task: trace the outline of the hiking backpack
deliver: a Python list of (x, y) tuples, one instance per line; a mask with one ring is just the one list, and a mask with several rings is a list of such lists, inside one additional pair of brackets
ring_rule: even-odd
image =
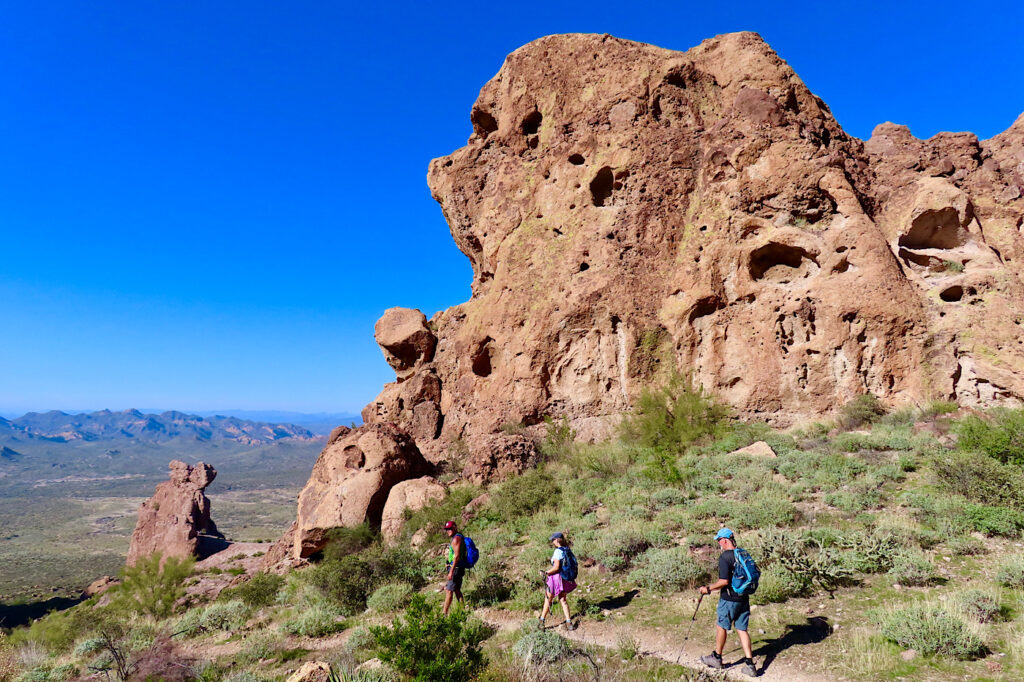
[(578, 562), (572, 551), (567, 547), (562, 547), (562, 559), (560, 563), (559, 573), (563, 581), (575, 581), (578, 574)]
[(734, 593), (739, 596), (748, 596), (756, 592), (761, 574), (756, 564), (747, 551), (738, 547), (733, 550), (734, 558), (734, 568), (731, 583), (731, 587)]
[(479, 551), (474, 542), (470, 537), (463, 535), (463, 543), (464, 555), (462, 561), (462, 566), (468, 569), (473, 567), (479, 559)]

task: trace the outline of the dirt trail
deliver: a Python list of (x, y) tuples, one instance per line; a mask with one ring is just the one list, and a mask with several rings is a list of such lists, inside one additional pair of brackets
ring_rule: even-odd
[[(668, 636), (663, 632), (643, 627), (617, 625), (607, 621), (599, 622), (582, 618), (576, 631), (567, 631), (560, 627), (554, 630), (565, 638), (582, 643), (615, 649), (624, 635), (632, 636), (639, 644), (642, 654), (686, 666), (695, 670), (708, 668), (699, 663), (699, 657), (710, 652), (709, 642), (696, 641), (692, 635), (688, 642), (682, 642), (683, 632), (673, 633), (677, 636)], [(822, 676), (808, 673), (790, 666), (783, 660), (773, 659), (768, 669), (761, 672), (765, 657), (757, 657), (755, 661), (761, 674), (757, 679), (767, 682), (820, 682)], [(511, 630), (519, 628), (525, 620), (522, 614), (494, 609), (477, 609), (474, 613), (488, 624), (500, 630)], [(745, 680), (753, 679), (740, 673), (738, 662), (742, 655), (731, 635), (724, 658), (727, 663), (738, 663), (725, 670), (726, 679)]]

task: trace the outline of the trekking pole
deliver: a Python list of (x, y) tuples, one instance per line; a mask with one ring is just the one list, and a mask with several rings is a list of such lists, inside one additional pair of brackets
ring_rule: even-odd
[[(695, 609), (691, 619), (690, 625), (687, 630), (687, 634), (684, 638), (684, 643), (688, 640), (690, 635), (692, 632), (692, 628), (704, 596), (706, 595), (702, 592), (701, 592)], [(681, 648), (679, 655), (677, 656), (676, 663), (678, 664), (685, 648)]]

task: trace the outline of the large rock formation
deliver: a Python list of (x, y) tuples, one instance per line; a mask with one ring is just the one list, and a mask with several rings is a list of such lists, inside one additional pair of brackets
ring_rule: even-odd
[(472, 298), (427, 320), (414, 310), (390, 310), (377, 326), (377, 339), (398, 376), (363, 413), (366, 423), (393, 422), (408, 430), (429, 460), (491, 461), (494, 435), (510, 424), (536, 425), (545, 415), (566, 415), (581, 429), (622, 412), (642, 389), (673, 368), (687, 373), (742, 414), (784, 425), (830, 412), (856, 395), (870, 391), (892, 405), (953, 398), (969, 406), (1019, 401), (1024, 394), (1024, 294), (1019, 265), (1024, 257), (1024, 118), (990, 141), (962, 132), (917, 141), (905, 128), (884, 123), (867, 143), (845, 134), (826, 106), (755, 33), (739, 33), (713, 38), (684, 53), (598, 35), (561, 35), (542, 38), (514, 52), (482, 91), (471, 113), (473, 132), (466, 146), (431, 163), (427, 181), (473, 271)]
[(211, 466), (200, 462), (194, 467), (176, 460), (169, 463), (170, 479), (158, 485), (154, 495), (140, 506), (137, 523), (132, 535), (127, 560), (128, 565), (133, 565), (141, 559), (159, 551), (163, 558), (197, 556), (200, 533), (219, 535), (210, 515), (210, 502), (203, 491), (216, 478), (217, 471)]
[[(320, 550), (326, 542), (327, 531), (336, 527), (351, 527), (366, 522), (380, 527), (385, 504), (392, 489), (399, 482), (424, 475), (429, 467), (410, 435), (393, 424), (378, 423), (351, 430), (345, 428), (335, 429), (313, 468), (311, 477), (299, 495), (296, 525), (286, 536), (291, 547), (292, 559), (305, 558)], [(280, 562), (279, 550), (268, 553), (267, 565)]]

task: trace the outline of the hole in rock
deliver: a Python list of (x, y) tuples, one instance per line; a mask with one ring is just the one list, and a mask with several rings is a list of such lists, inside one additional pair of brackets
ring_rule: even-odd
[(495, 118), (489, 113), (481, 109), (474, 108), (471, 113), (471, 122), (476, 133), (484, 138), (498, 129), (498, 124)]
[(850, 267), (849, 261), (845, 257), (833, 267), (833, 273), (844, 273), (848, 271)]
[(579, 266), (579, 272), (583, 272), (589, 269), (589, 264), (585, 262), (581, 262)]
[(528, 138), (527, 144), (530, 149), (537, 149), (539, 142), (539, 136), (534, 135)]
[(570, 204), (569, 209), (571, 210), (576, 208), (576, 204)]
[(568, 159), (569, 162), (574, 165), (582, 165), (585, 160), (583, 156), (579, 154), (572, 154)]
[(491, 337), (487, 337), (478, 345), (477, 349), (472, 358), (472, 370), (475, 375), (482, 377), (488, 377), (492, 371), (492, 362), (490, 345), (492, 341)]
[(898, 242), (899, 246), (911, 249), (924, 249), (928, 248), (943, 249), (950, 249), (964, 245), (967, 240), (967, 232), (960, 226), (957, 209), (951, 207), (925, 211), (913, 221), (908, 231), (900, 237)]
[(606, 201), (611, 195), (614, 182), (613, 174), (610, 167), (605, 166), (600, 169), (590, 184), (590, 189), (593, 205), (599, 207), (604, 206)]
[(554, 232), (556, 236), (560, 236), (564, 233), (562, 231), (557, 228), (554, 228), (553, 231)]
[(707, 231), (708, 227), (707, 225), (704, 225), (699, 228), (701, 232), (703, 232)]
[(615, 236), (614, 232), (610, 232), (605, 235), (606, 239), (613, 239), (616, 237)]
[(757, 280), (766, 279), (782, 283), (786, 283), (799, 278), (806, 277), (816, 272), (818, 268), (814, 255), (800, 247), (771, 242), (754, 250), (750, 255), (749, 271), (752, 279)]
[(543, 118), (541, 113), (538, 111), (533, 111), (524, 118), (521, 124), (521, 130), (523, 134), (528, 136), (537, 134)]
[(688, 318), (691, 323), (696, 319), (710, 315), (723, 308), (724, 304), (720, 298), (716, 296), (708, 296), (700, 299), (694, 304), (689, 313)]
[(844, 246), (840, 246), (835, 249), (835, 253), (840, 254), (846, 251), (848, 247)]

